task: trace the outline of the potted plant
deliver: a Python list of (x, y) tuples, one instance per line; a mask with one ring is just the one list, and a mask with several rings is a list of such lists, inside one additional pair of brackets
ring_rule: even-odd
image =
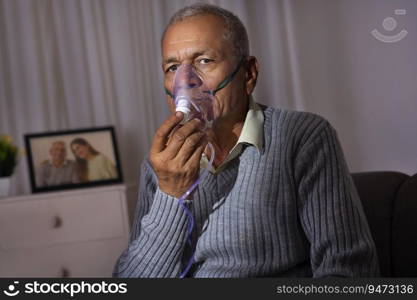
[(18, 158), (18, 148), (14, 145), (12, 140), (10, 136), (0, 135), (0, 197), (9, 195), (10, 185), (10, 179), (13, 173), (14, 169), (17, 164)]

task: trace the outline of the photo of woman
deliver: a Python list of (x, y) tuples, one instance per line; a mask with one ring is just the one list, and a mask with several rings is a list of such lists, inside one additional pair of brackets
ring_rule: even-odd
[(78, 177), (81, 182), (87, 182), (101, 180), (112, 179), (117, 178), (117, 172), (115, 166), (110, 159), (95, 149), (86, 139), (80, 138), (75, 138), (71, 143), (70, 147), (75, 157), (76, 161), (76, 172)]
[(38, 192), (53, 191), (123, 183), (123, 176), (118, 151), (115, 132), (113, 127), (106, 127), (82, 128), (77, 129), (25, 134), (25, 141), (32, 192)]

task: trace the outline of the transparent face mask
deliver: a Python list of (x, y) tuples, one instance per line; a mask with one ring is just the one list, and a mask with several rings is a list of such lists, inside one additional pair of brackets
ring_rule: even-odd
[(211, 127), (214, 119), (213, 107), (214, 101), (214, 97), (213, 93), (206, 85), (202, 77), (197, 72), (192, 65), (180, 65), (175, 72), (172, 88), (172, 97), (177, 111), (181, 111), (184, 115), (182, 123), (184, 123), (194, 118), (198, 118), (205, 124), (207, 128)]
[(198, 118), (203, 121), (207, 128), (211, 127), (214, 120), (213, 106), (216, 93), (228, 85), (235, 77), (244, 61), (244, 58), (241, 59), (232, 73), (225, 77), (214, 89), (210, 89), (205, 82), (202, 70), (196, 70), (194, 66), (189, 64), (183, 64), (178, 67), (173, 75), (169, 75), (168, 80), (173, 76), (171, 87), (171, 90), (165, 89), (165, 91), (173, 100), (177, 111), (180, 111), (184, 113), (184, 118), (181, 124), (183, 124), (193, 118)]

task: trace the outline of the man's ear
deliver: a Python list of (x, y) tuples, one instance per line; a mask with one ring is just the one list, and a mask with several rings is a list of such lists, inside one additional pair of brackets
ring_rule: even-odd
[(259, 65), (257, 60), (255, 56), (250, 56), (246, 61), (245, 75), (246, 91), (247, 95), (251, 95), (255, 88), (258, 76)]

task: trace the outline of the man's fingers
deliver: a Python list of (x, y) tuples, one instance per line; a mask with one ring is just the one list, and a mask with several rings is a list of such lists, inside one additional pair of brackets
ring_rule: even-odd
[(204, 132), (195, 132), (186, 139), (178, 153), (175, 158), (179, 160), (182, 164), (185, 164), (200, 145), (204, 138), (205, 134)]
[(208, 142), (205, 138), (202, 143), (197, 148), (193, 154), (191, 156), (185, 165), (186, 168), (191, 168), (199, 166), (199, 165), (201, 158), (202, 155), (208, 143)]
[(168, 145), (165, 150), (165, 154), (167, 155), (167, 158), (172, 158), (176, 157), (182, 146), (186, 141), (193, 133), (201, 131), (200, 130), (202, 125), (201, 121), (197, 119), (193, 119), (174, 132), (170, 138), (170, 140)]
[(174, 128), (175, 126), (179, 124), (183, 117), (183, 114), (180, 112), (176, 112), (176, 113), (167, 118), (158, 130), (157, 130), (153, 140), (151, 149), (151, 153), (158, 153), (162, 151), (164, 149), (169, 136), (169, 135)]

